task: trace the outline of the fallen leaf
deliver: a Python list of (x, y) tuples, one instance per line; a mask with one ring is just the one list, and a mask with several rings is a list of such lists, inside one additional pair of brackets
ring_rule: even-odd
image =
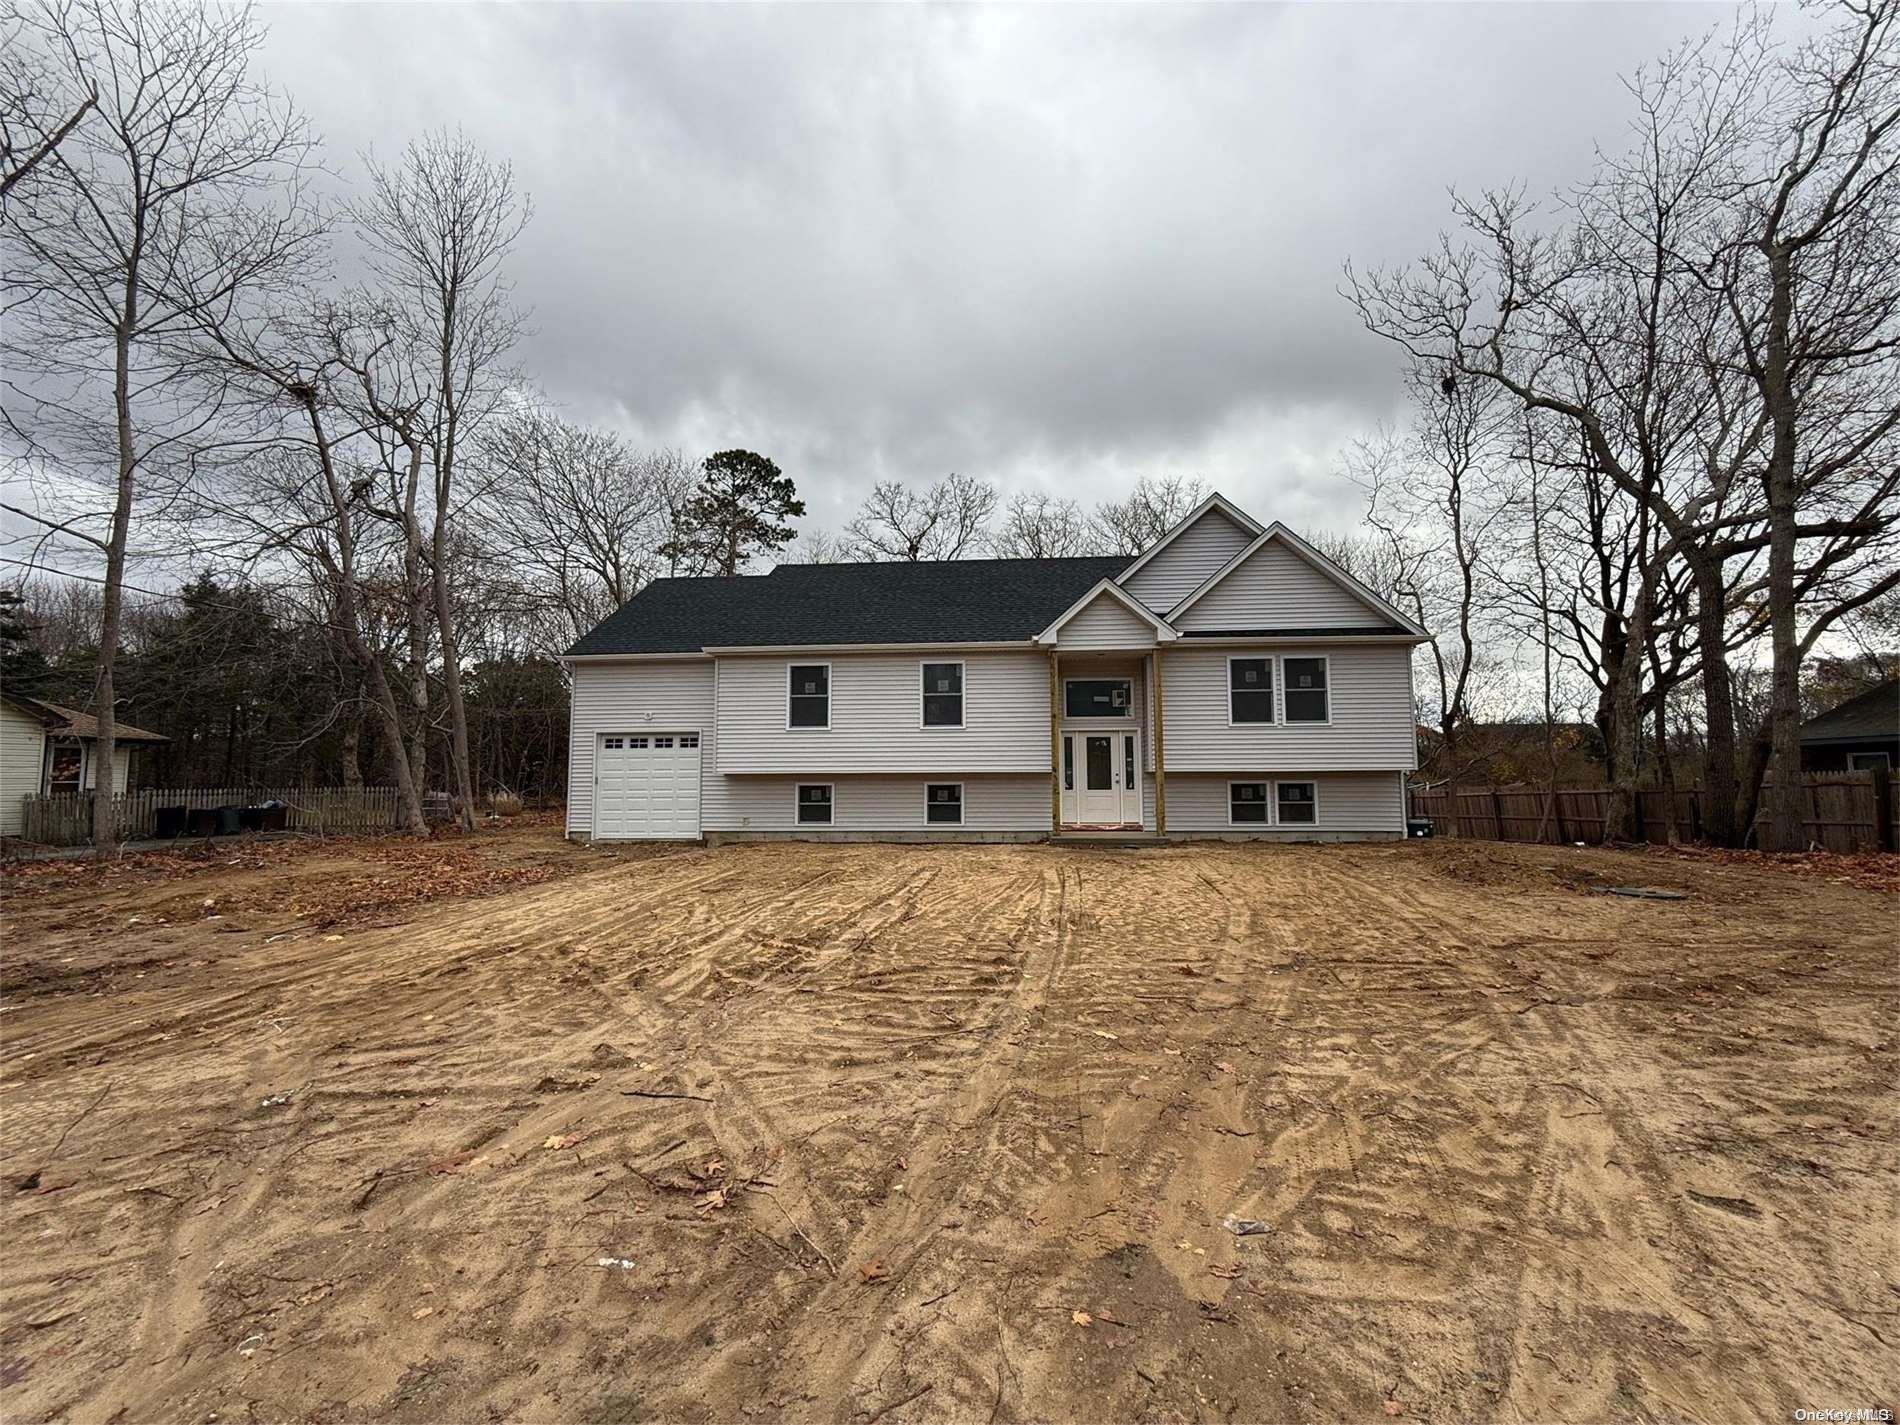
[(476, 1156), (473, 1151), (464, 1151), (428, 1163), (428, 1172), (435, 1175), (453, 1175)]
[(339, 934), (329, 934), (324, 937), (326, 942), (340, 942), (345, 938)]
[(708, 1192), (701, 1197), (698, 1204), (702, 1212), (722, 1209), (727, 1203), (727, 1194), (725, 1188), (719, 1188)]
[(1087, 1311), (1078, 1309), (1072, 1313), (1072, 1319), (1075, 1324), (1086, 1327), (1092, 1324), (1093, 1318)]
[(1224, 1061), (1219, 1061), (1215, 1066), (1218, 1071), (1225, 1073), (1234, 1073), (1234, 1068), (1231, 1063)]
[(858, 1269), (862, 1283), (867, 1284), (888, 1278), (889, 1274), (889, 1269), (881, 1259), (875, 1259), (870, 1262), (862, 1265)]
[(1222, 1265), (1210, 1263), (1208, 1269), (1211, 1274), (1217, 1277), (1230, 1280), (1240, 1277), (1242, 1270), (1241, 1264), (1235, 1263)]
[(564, 1150), (572, 1148), (584, 1140), (588, 1135), (584, 1132), (576, 1132), (567, 1134), (550, 1136), (544, 1141), (542, 1148), (550, 1150)]
[(1205, 1248), (1196, 1246), (1188, 1240), (1182, 1240), (1178, 1245), (1180, 1249), (1202, 1256), (1206, 1256), (1207, 1252)]
[(1384, 1411), (1387, 1416), (1396, 1417), (1404, 1414), (1405, 1406), (1400, 1402), (1393, 1399), (1388, 1399), (1383, 1402)]
[(1097, 1029), (1092, 1029), (1091, 1032), (1099, 1037), (1113, 1041), (1118, 1041), (1118, 1036), (1105, 1030)]
[(412, 1319), (421, 1320), (434, 1314), (434, 1309), (431, 1307), (423, 1307), (416, 1310), (412, 1313)]

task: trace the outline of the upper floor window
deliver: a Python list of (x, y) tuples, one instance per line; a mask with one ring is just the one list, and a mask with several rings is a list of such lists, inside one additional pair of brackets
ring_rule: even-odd
[(1235, 657), (1228, 660), (1230, 687), (1230, 722), (1234, 724), (1269, 724), (1274, 722), (1273, 659), (1265, 657)]
[(1069, 718), (1125, 718), (1131, 715), (1132, 684), (1130, 679), (1069, 679), (1065, 685), (1065, 715)]
[(1288, 657), (1283, 659), (1285, 718), (1287, 723), (1327, 723), (1329, 719), (1328, 661), (1323, 657)]
[(829, 728), (829, 664), (801, 665), (789, 666), (788, 726), (792, 728)]
[(922, 704), (922, 724), (926, 727), (962, 727), (964, 719), (963, 697), (964, 683), (964, 665), (960, 662), (927, 663), (921, 664)]

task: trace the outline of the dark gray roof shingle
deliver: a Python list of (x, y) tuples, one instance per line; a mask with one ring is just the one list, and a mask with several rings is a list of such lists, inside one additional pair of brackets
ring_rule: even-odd
[(1809, 742), (1866, 739), (1872, 740), (1900, 738), (1900, 680), (1893, 680), (1847, 701), (1803, 724), (1800, 730), (1800, 741)]
[(568, 649), (570, 656), (697, 651), (706, 647), (1027, 641), (1102, 579), (1114, 577), (1130, 561), (1120, 556), (1054, 559), (998, 559), (919, 563), (784, 565), (758, 576), (671, 578), (656, 580)]

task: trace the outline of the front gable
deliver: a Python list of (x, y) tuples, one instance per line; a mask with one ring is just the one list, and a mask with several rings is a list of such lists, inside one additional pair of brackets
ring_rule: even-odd
[(1112, 581), (1106, 578), (1084, 594), (1035, 637), (1038, 644), (1066, 649), (1151, 647), (1178, 638), (1177, 632), (1164, 620)]
[(1122, 573), (1118, 582), (1145, 606), (1163, 614), (1225, 565), (1261, 533), (1261, 526), (1217, 494), (1210, 496)]
[(1168, 618), (1184, 633), (1286, 633), (1326, 631), (1423, 635), (1417, 625), (1277, 522), (1171, 609)]

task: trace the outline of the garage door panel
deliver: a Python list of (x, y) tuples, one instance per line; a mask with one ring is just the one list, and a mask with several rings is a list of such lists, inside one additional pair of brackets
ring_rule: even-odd
[(600, 734), (596, 754), (596, 787), (593, 836), (596, 840), (699, 838), (701, 754), (698, 733), (661, 733)]

